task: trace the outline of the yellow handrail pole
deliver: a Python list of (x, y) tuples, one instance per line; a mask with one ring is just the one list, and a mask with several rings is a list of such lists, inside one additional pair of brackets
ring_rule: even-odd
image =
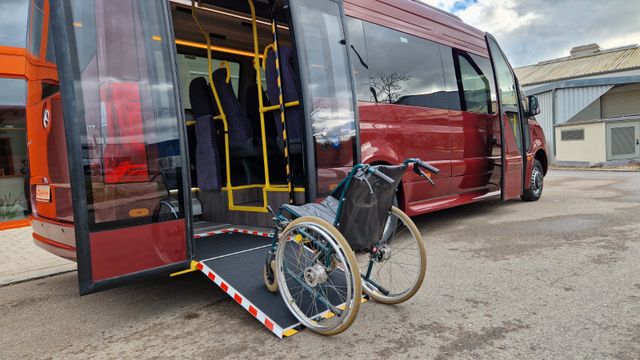
[(212, 74), (213, 70), (211, 50), (211, 42), (209, 34), (204, 28), (200, 22), (197, 14), (195, 0), (191, 0), (192, 16), (193, 18), (206, 40), (207, 44), (208, 75), (209, 81), (220, 115), (219, 116), (223, 123), (224, 134), (225, 152), (226, 173), (228, 194), (228, 205), (230, 210), (234, 207), (232, 186), (231, 179), (229, 147), (228, 125), (226, 115), (223, 110), (218, 94), (213, 82), (213, 78)]
[[(282, 130), (282, 134), (284, 146), (284, 153), (288, 188), (289, 192), (289, 203), (291, 204), (295, 203), (295, 194), (293, 182), (293, 177), (291, 171), (291, 164), (289, 150), (285, 117), (285, 104), (282, 86), (280, 62), (277, 30), (275, 12), (272, 15), (271, 26), (273, 41), (273, 48), (275, 60), (275, 64), (278, 90), (278, 101)], [(266, 61), (266, 50), (265, 52), (265, 63)]]
[(265, 212), (268, 204), (266, 188), (270, 187), (269, 169), (267, 148), (266, 133), (264, 114), (264, 101), (262, 91), (262, 82), (260, 70), (260, 60), (259, 41), (257, 29), (257, 21), (255, 8), (253, 0), (248, 0), (251, 12), (252, 28), (254, 47), (254, 68), (256, 72), (256, 81), (258, 96), (261, 134), (263, 158), (265, 183), (265, 187), (263, 189), (263, 205)]

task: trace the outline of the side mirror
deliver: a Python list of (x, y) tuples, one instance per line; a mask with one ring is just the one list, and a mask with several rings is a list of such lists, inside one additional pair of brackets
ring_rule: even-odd
[(540, 111), (539, 102), (536, 96), (532, 95), (528, 97), (528, 110), (526, 113), (527, 117), (528, 117), (534, 116), (540, 114)]

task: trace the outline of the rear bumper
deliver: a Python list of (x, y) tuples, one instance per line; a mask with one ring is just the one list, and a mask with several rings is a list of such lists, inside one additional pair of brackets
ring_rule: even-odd
[(33, 231), (33, 239), (35, 244), (48, 252), (69, 260), (76, 261), (76, 249), (74, 228), (73, 224), (57, 222), (35, 216), (31, 216)]

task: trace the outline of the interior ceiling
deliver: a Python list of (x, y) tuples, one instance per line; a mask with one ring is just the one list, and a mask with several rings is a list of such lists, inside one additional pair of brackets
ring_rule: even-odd
[[(197, 10), (199, 18), (206, 31), (210, 33), (212, 45), (253, 52), (253, 39), (249, 8), (245, 1), (233, 1), (234, 6), (230, 6), (231, 9), (218, 6), (210, 8), (242, 16), (249, 19), (244, 19), (201, 9)], [(172, 8), (172, 13), (176, 39), (203, 43), (207, 42), (192, 17), (191, 8), (173, 3)], [(260, 51), (267, 45), (273, 42), (270, 27), (270, 20), (266, 17), (257, 18), (267, 23), (258, 23), (258, 32)], [(280, 28), (278, 33), (280, 43), (285, 45), (290, 43), (289, 32)], [(226, 3), (229, 1), (208, 1), (215, 4)], [(267, 12), (264, 6), (263, 13)], [(239, 4), (244, 4), (245, 9)]]

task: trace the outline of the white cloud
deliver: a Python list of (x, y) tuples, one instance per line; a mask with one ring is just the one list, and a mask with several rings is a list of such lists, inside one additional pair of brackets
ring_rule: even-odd
[(597, 42), (602, 48), (608, 48), (640, 43), (640, 1), (612, 0), (600, 2), (590, 1), (546, 0), (531, 1), (524, 0), (422, 0), (425, 2), (454, 13), (469, 24), (494, 35), (514, 66), (522, 66), (536, 63), (540, 61), (569, 55), (571, 47)]

